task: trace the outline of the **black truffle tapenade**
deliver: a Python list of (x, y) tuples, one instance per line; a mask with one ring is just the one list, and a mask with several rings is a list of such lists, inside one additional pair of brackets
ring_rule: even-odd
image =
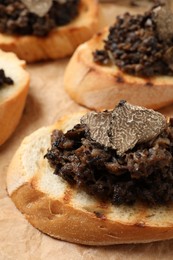
[(0, 2), (0, 32), (8, 34), (27, 35), (45, 36), (55, 27), (64, 25), (70, 22), (73, 18), (77, 16), (78, 12), (79, 4), (80, 0), (69, 0), (64, 3), (59, 3), (54, 0), (52, 6), (47, 14), (42, 17), (40, 17), (36, 14), (29, 11), (25, 5), (19, 0), (4, 0)]
[(172, 75), (173, 71), (166, 56), (167, 50), (173, 46), (173, 38), (168, 42), (160, 39), (158, 34), (156, 22), (154, 18), (154, 11), (152, 10), (142, 15), (131, 15), (127, 13), (122, 16), (118, 16), (114, 25), (109, 29), (109, 33), (108, 37), (104, 42), (104, 49), (97, 50), (93, 53), (94, 61), (104, 65), (113, 64), (117, 65), (123, 72), (139, 76), (167, 75)]
[(87, 125), (79, 124), (65, 134), (62, 131), (56, 130), (52, 133), (51, 142), (52, 146), (45, 156), (48, 160), (50, 164), (54, 169), (54, 173), (60, 176), (72, 185), (82, 188), (88, 193), (91, 194), (104, 201), (110, 201), (114, 204), (132, 204), (137, 201), (141, 201), (150, 205), (157, 204), (161, 204), (173, 201), (173, 120), (171, 119), (162, 132), (155, 138), (145, 143), (138, 144), (132, 149), (125, 152), (122, 156), (118, 156), (115, 150), (99, 144), (91, 139)]
[(0, 87), (1, 87), (5, 85), (13, 85), (14, 83), (14, 82), (11, 78), (6, 76), (4, 70), (2, 69), (0, 69)]

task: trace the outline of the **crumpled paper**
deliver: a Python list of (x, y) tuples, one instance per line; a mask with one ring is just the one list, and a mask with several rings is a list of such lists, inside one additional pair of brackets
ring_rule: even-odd
[[(67, 113), (83, 110), (83, 108), (73, 102), (64, 91), (63, 86), (63, 75), (68, 59), (64, 59), (55, 62), (39, 63), (35, 65), (29, 65), (27, 68), (31, 75), (31, 85), (24, 112), (19, 125), (13, 135), (0, 149), (0, 260), (42, 260), (46, 259), (53, 260), (57, 259), (64, 260), (76, 260), (80, 259), (87, 260), (116, 260), (125, 259), (132, 260), (144, 259), (149, 260), (160, 259), (164, 259), (168, 260), (173, 258), (172, 256), (173, 240), (146, 244), (132, 245), (119, 245), (103, 247), (96, 247), (77, 245), (62, 241), (57, 240), (43, 234), (28, 223), (23, 216), (17, 209), (7, 194), (6, 187), (6, 174), (8, 166), (13, 155), (24, 137), (40, 127), (51, 124)], [(102, 5), (102, 12), (109, 25), (114, 21), (115, 15), (130, 10), (134, 12), (139, 12), (144, 7), (129, 7), (126, 1), (116, 1), (116, 4), (110, 4)], [(168, 115), (173, 115), (173, 105), (160, 111)]]

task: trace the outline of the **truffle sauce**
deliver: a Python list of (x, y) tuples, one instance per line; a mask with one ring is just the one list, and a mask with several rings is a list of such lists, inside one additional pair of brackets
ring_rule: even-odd
[(59, 175), (71, 185), (84, 190), (88, 193), (103, 201), (109, 201), (113, 204), (117, 205), (124, 204), (132, 204), (138, 201), (151, 205), (167, 203), (173, 201), (173, 118), (167, 122), (164, 116), (159, 113), (152, 110), (133, 106), (123, 101), (112, 111), (106, 111), (98, 113), (92, 112), (83, 117), (80, 123), (66, 133), (64, 133), (60, 130), (54, 130), (51, 137), (51, 147), (45, 156), (54, 170), (54, 174)]

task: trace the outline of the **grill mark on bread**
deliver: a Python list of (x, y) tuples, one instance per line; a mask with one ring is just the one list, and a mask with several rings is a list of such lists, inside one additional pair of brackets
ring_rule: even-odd
[(72, 191), (73, 190), (68, 187), (65, 192), (63, 198), (63, 202), (66, 204), (70, 204), (71, 201), (73, 196), (74, 196), (74, 192)]
[(69, 33), (75, 32), (79, 31), (79, 28), (75, 27), (70, 27), (69, 29)]
[[(93, 65), (93, 67), (88, 67), (90, 66), (86, 67), (86, 68), (84, 72), (81, 77), (80, 76), (77, 84), (80, 86), (82, 83), (83, 82), (84, 82), (86, 78), (87, 78), (90, 73), (95, 72), (93, 73), (98, 73), (98, 72)], [(77, 59), (79, 63), (82, 62), (82, 58), (80, 54), (80, 52), (78, 56), (77, 54)]]
[(95, 216), (98, 218), (103, 219), (101, 220), (106, 220), (106, 216), (101, 212), (97, 211), (94, 211)]
[(116, 82), (119, 83), (125, 83), (125, 80), (122, 75), (119, 74), (115, 76), (116, 78)]
[(52, 216), (51, 220), (52, 219), (53, 219), (54, 216), (58, 215), (62, 216), (60, 215), (63, 215), (64, 211), (63, 212), (62, 206), (61, 208), (58, 204), (57, 206), (57, 201), (51, 201), (50, 199), (49, 204), (49, 211)]
[(101, 37), (103, 33), (102, 32), (98, 32), (96, 35), (96, 37)]
[(94, 67), (90, 67), (86, 75), (84, 76), (86, 76), (90, 73), (95, 72), (95, 68)]
[(147, 81), (145, 85), (149, 87), (152, 87), (153, 85), (154, 84), (150, 81)]
[[(33, 205), (37, 204), (41, 200), (43, 199), (45, 195), (41, 192), (37, 190), (33, 187), (32, 183), (25, 183), (16, 190), (13, 192), (11, 196), (14, 201), (16, 201), (16, 205), (19, 209), (23, 204), (25, 207), (25, 213), (31, 212), (30, 211), (30, 204), (33, 208)], [(17, 197), (20, 196), (21, 196), (21, 198), (20, 200), (16, 200), (16, 196)]]
[[(127, 83), (128, 85), (128, 83), (125, 78), (124, 75), (119, 73), (120, 74), (116, 74), (114, 75), (115, 79), (116, 82), (121, 84), (122, 83)], [(154, 86), (153, 82), (148, 80), (148, 79), (143, 78), (144, 81), (146, 81), (144, 84), (145, 86), (150, 87)], [(95, 71), (96, 72), (98, 73), (98, 71)], [(94, 67), (93, 70), (94, 71)]]
[(96, 217), (102, 220), (105, 220), (109, 218), (108, 216), (112, 211), (111, 206), (108, 202), (107, 204), (103, 202), (100, 202), (94, 209), (93, 213), (94, 213)]
[(146, 226), (145, 222), (141, 221), (136, 223), (133, 225), (135, 226), (144, 228)]
[[(99, 32), (93, 36), (93, 40), (95, 38), (96, 41), (99, 41), (97, 42), (98, 46), (94, 46), (97, 48), (101, 45), (102, 46), (104, 46), (104, 42), (102, 40), (106, 38), (107, 37), (109, 33), (107, 29), (102, 29), (104, 30)], [(101, 39), (101, 42), (100, 40)], [(95, 48), (94, 49), (95, 51)]]

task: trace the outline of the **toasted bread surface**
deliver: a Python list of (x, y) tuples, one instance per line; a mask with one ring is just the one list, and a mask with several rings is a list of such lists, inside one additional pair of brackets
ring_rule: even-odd
[(0, 123), (1, 128), (0, 135), (0, 146), (8, 139), (15, 129), (21, 117), (25, 103), (26, 97), (28, 92), (29, 84), (29, 75), (25, 69), (25, 61), (19, 60), (14, 53), (7, 53), (0, 50), (0, 69), (4, 69), (6, 76), (7, 76), (13, 79), (14, 83), (13, 85), (2, 86), (0, 90)]
[(117, 103), (121, 100), (126, 100), (133, 104), (155, 109), (163, 107), (172, 103), (173, 101), (173, 76), (158, 76), (147, 78), (132, 76), (122, 72), (117, 66), (113, 65), (112, 66), (100, 65), (94, 62), (92, 54), (96, 49), (102, 49), (104, 44), (103, 40), (107, 38), (108, 32), (108, 28), (105, 28), (102, 32), (95, 35), (92, 39), (78, 47), (70, 61), (65, 72), (64, 81), (64, 86), (67, 92), (73, 100), (82, 105), (94, 109), (113, 109), (116, 102)]
[(108, 203), (101, 203), (91, 196), (82, 191), (70, 186), (61, 178), (53, 174), (53, 170), (44, 156), (50, 146), (50, 135), (53, 129), (62, 129), (64, 132), (78, 123), (82, 114), (78, 114), (70, 115), (53, 126), (42, 128), (25, 138), (15, 155), (8, 170), (7, 179), (7, 184), (8, 192), (17, 207), (25, 216), (32, 225), (43, 232), (53, 237), (71, 242), (89, 245), (106, 245), (126, 243), (142, 243), (173, 238), (173, 206), (162, 206), (148, 207), (141, 204), (136, 204), (132, 206), (114, 206)]
[(19, 58), (26, 60), (28, 62), (33, 62), (42, 60), (55, 59), (65, 57), (73, 53), (77, 46), (90, 38), (96, 30), (98, 25), (98, 17), (99, 13), (97, 0), (81, 0), (79, 15), (75, 19), (65, 26), (61, 26), (52, 30), (48, 35), (44, 37), (30, 36), (23, 36), (0, 34), (0, 48), (5, 51), (11, 51), (17, 54)]

